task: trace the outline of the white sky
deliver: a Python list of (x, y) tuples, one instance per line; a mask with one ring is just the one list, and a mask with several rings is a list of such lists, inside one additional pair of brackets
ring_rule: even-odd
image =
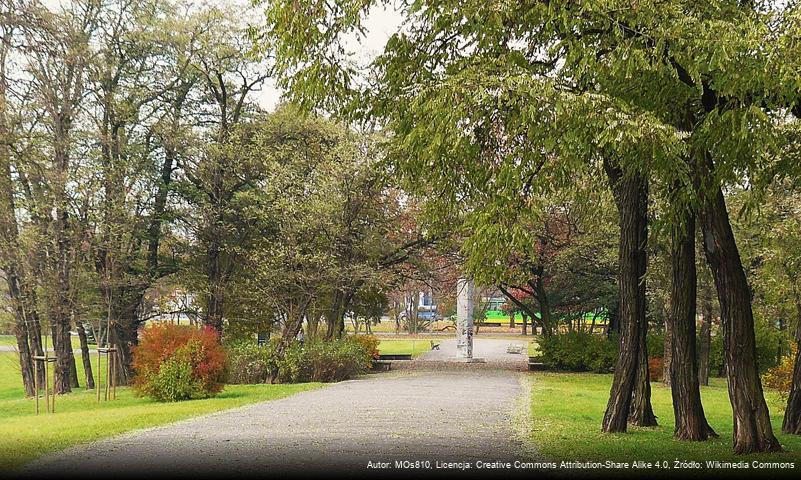
[[(346, 43), (358, 60), (369, 60), (382, 52), (387, 41), (398, 29), (402, 20), (401, 15), (390, 7), (378, 6), (371, 10), (364, 24), (366, 28), (366, 35), (360, 42), (356, 42), (355, 38), (351, 41)], [(271, 112), (281, 100), (282, 91), (276, 87), (274, 81), (268, 80), (256, 97), (260, 106)]]
[[(365, 22), (366, 35), (361, 42), (352, 41), (347, 43), (349, 47), (359, 60), (368, 60), (377, 55), (382, 51), (388, 39), (398, 28), (402, 20), (400, 14), (390, 7), (378, 6), (371, 10)], [(282, 93), (276, 86), (274, 81), (268, 80), (255, 97), (260, 106), (271, 112), (280, 101)], [(236, 2), (245, 5), (249, 5), (249, 0), (200, 0), (213, 4), (224, 5)], [(70, 0), (41, 0), (48, 8), (54, 9)], [(247, 12), (247, 6), (241, 10)]]

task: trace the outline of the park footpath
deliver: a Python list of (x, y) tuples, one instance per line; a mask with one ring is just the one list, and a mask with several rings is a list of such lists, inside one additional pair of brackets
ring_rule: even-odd
[(418, 476), (440, 472), (453, 474), (465, 469), (475, 473), (480, 466), (490, 469), (494, 462), (536, 461), (536, 455), (521, 442), (521, 427), (527, 406), (521, 372), (526, 369), (526, 356), (507, 353), (510, 340), (476, 340), (474, 356), (484, 358), (484, 364), (455, 363), (455, 340), (445, 340), (439, 348), (412, 361), (396, 363), (389, 373), (373, 374), (277, 400), (263, 402), (159, 427), (133, 432), (50, 455), (24, 466), (19, 474), (24, 477), (105, 477), (165, 475), (183, 477), (265, 476), (267, 472), (288, 474), (343, 473), (359, 476), (394, 476), (412, 471)]

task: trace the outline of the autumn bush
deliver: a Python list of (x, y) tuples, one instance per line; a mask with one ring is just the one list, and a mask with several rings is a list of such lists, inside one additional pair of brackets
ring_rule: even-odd
[(138, 393), (160, 401), (176, 401), (210, 397), (222, 390), (225, 377), (225, 352), (218, 342), (218, 334), (210, 328), (198, 329), (193, 327), (162, 323), (156, 323), (145, 328), (141, 334), (139, 344), (133, 350), (133, 366), (136, 372), (133, 385)]
[(764, 386), (778, 390), (782, 397), (785, 401), (789, 393), (792, 382), (794, 363), (798, 347), (794, 343), (791, 348), (792, 350), (791, 354), (783, 357), (779, 364), (767, 370), (763, 377), (763, 382)]
[(348, 337), (362, 346), (371, 359), (378, 359), (380, 355), (378, 346), (380, 341), (376, 336), (372, 335), (353, 335), (352, 337)]
[(664, 361), (662, 357), (656, 356), (650, 356), (648, 361), (649, 369), (649, 379), (652, 381), (659, 381), (663, 380), (665, 374), (670, 374), (664, 371)]

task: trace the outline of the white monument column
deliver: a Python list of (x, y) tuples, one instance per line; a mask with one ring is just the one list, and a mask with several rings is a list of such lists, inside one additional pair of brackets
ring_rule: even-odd
[(469, 359), (473, 359), (473, 306), (474, 284), (473, 279), (459, 278), (457, 282), (457, 320), (456, 324), (457, 340), (457, 358)]

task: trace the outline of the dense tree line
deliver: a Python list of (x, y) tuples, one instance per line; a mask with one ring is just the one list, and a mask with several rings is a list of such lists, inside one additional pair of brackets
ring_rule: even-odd
[[(0, 54), (0, 191), (0, 266), (5, 275), (26, 394), (33, 395), (33, 356), (44, 353), (43, 337), (55, 350), (55, 392), (64, 394), (79, 385), (70, 331), (78, 331), (88, 387), (93, 385), (87, 332), (93, 330), (98, 342), (117, 346), (120, 355), (119, 384), (128, 383), (132, 374), (131, 349), (144, 322), (165, 314), (182, 314), (227, 336), (281, 331), (283, 349), (306, 321), (311, 336), (332, 339), (342, 335), (346, 313), (356, 310), (382, 310), (396, 270), (428, 242), (408, 220), (404, 198), (383, 165), (375, 137), (283, 105), (271, 114), (259, 107), (257, 95), (271, 74), (275, 58), (255, 45), (248, 34), (248, 5), (198, 6), (190, 2), (163, 0), (76, 0), (49, 7), (35, 0), (6, 0), (0, 4), (2, 43)], [(172, 306), (161, 297), (182, 291), (195, 301)]]

